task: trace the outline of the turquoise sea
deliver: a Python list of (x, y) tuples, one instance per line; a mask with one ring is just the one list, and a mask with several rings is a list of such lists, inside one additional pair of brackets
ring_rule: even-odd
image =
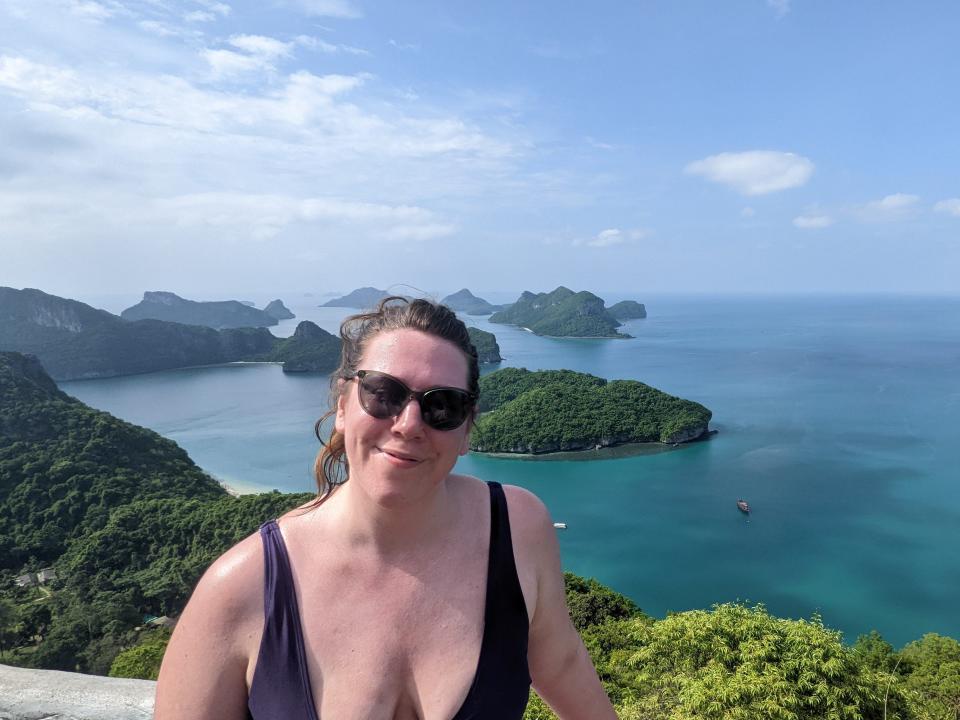
[[(559, 532), (565, 569), (597, 578), (632, 597), (646, 612), (657, 615), (739, 599), (764, 603), (776, 615), (798, 618), (818, 613), (852, 643), (857, 635), (876, 628), (897, 647), (928, 632), (960, 636), (960, 299), (901, 297), (663, 297), (642, 297), (651, 317), (625, 324), (631, 340), (566, 340), (541, 338), (516, 328), (489, 324), (484, 317), (466, 321), (496, 333), (506, 365), (581, 370), (609, 378), (635, 378), (713, 409), (716, 435), (708, 441), (652, 454), (595, 460), (527, 460), (468, 456), (460, 462), (461, 471), (533, 489), (568, 530)], [(62, 389), (87, 403), (174, 439), (208, 472), (240, 490), (313, 490), (310, 468), (317, 446), (312, 427), (327, 401), (328, 377), (285, 376), (278, 366), (252, 364), (191, 369), (104, 380), (61, 383)], [(303, 318), (334, 332), (347, 310), (315, 307), (315, 298), (284, 299), (299, 317), (273, 330), (287, 336)], [(748, 519), (734, 506), (737, 498), (746, 498), (755, 510)]]

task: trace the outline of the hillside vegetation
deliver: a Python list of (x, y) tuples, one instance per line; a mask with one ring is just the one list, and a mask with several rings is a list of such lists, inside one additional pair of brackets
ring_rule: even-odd
[(641, 442), (679, 443), (699, 438), (707, 432), (712, 413), (701, 404), (669, 395), (640, 382), (629, 380), (608, 381), (592, 375), (565, 370), (531, 372), (523, 368), (506, 368), (480, 378), (480, 414), (471, 436), (471, 449), (482, 452), (513, 453), (543, 453), (578, 450)]
[[(197, 579), (214, 558), (265, 521), (309, 500), (312, 496), (271, 493), (231, 498), (172, 442), (86, 406), (60, 391), (35, 359), (14, 353), (0, 353), (0, 579), (0, 662), (128, 677), (155, 677), (169, 634), (164, 629), (142, 629), (144, 615), (179, 615)], [(728, 604), (655, 618), (645, 615), (634, 602), (598, 582), (566, 574), (567, 604), (620, 718), (628, 720), (710, 720), (788, 718), (792, 720), (956, 720), (960, 705), (960, 642), (931, 633), (897, 651), (874, 632), (849, 647), (816, 616), (808, 620), (787, 620), (770, 615), (763, 607)], [(59, 577), (41, 587), (16, 588), (12, 578), (52, 565)], [(488, 402), (507, 405), (519, 396), (529, 379), (521, 371)], [(554, 715), (533, 692), (524, 720), (553, 720)], [(588, 388), (604, 388), (602, 379), (557, 370), (554, 376)]]
[[(283, 361), (290, 359), (301, 367), (308, 364), (318, 372), (329, 372), (338, 364), (340, 339), (313, 325), (304, 332), (299, 325), (296, 332), (309, 334), (294, 341), (276, 338), (265, 328), (244, 327), (219, 330), (208, 327), (151, 319), (129, 321), (77, 301), (62, 298), (31, 289), (19, 290), (0, 287), (0, 350), (34, 354), (39, 358), (45, 370), (58, 380), (84, 379), (143, 373), (177, 368), (242, 361)], [(317, 352), (309, 357), (311, 347)]]
[(515, 303), (489, 317), (490, 322), (517, 325), (528, 329), (538, 335), (561, 337), (629, 337), (615, 330), (621, 324), (604, 308), (604, 300), (587, 291), (576, 292), (561, 286), (549, 293), (533, 294), (525, 290)]

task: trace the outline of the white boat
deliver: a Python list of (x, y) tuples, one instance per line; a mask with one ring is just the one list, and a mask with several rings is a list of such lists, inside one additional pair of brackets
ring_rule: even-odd
[(567, 529), (567, 524), (563, 522), (554, 522), (553, 525), (555, 529), (559, 529), (563, 530)]

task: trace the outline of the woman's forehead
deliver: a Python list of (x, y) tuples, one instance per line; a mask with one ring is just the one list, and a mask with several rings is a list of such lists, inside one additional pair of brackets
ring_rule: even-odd
[(403, 381), (414, 390), (436, 386), (449, 386), (467, 388), (467, 361), (463, 352), (450, 341), (414, 329), (401, 329), (377, 333), (365, 346), (358, 369), (373, 370), (387, 373)]

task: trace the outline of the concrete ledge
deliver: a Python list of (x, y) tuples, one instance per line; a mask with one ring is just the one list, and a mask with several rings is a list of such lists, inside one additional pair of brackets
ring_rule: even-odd
[(112, 678), (59, 671), (27, 669), (0, 665), (0, 720), (149, 720), (153, 716), (155, 681)]

